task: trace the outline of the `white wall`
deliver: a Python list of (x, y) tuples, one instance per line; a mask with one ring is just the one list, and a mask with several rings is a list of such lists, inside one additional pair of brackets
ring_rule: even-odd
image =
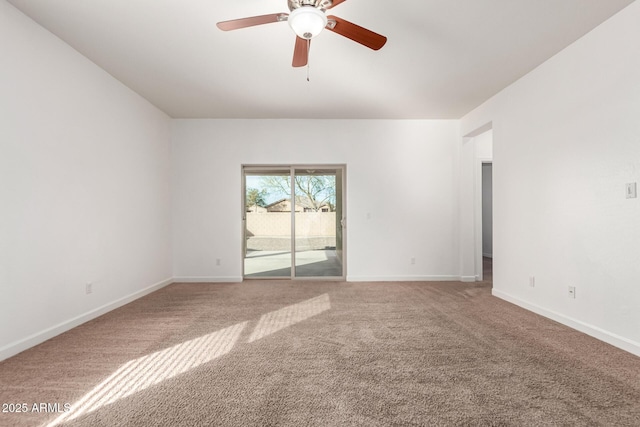
[[(0, 0), (0, 217), (0, 360), (40, 342), (165, 283), (171, 278), (169, 141), (170, 121), (168, 117), (4, 1)], [(85, 282), (93, 281), (94, 293), (85, 295)]]
[[(364, 280), (455, 279), (459, 278), (458, 247), (457, 157), (459, 137), (459, 121), (221, 120), (175, 120), (173, 124), (172, 148), (174, 195), (174, 275), (177, 280), (241, 280), (241, 164), (347, 164), (347, 280)], [(216, 267), (215, 258), (222, 259), (221, 265)], [(416, 258), (415, 266), (410, 264), (411, 256)]]
[[(640, 355), (640, 199), (625, 200), (625, 183), (640, 181), (640, 2), (635, 2), (618, 14), (462, 119), (463, 135), (492, 120), (494, 136), (494, 294), (567, 324)], [(568, 297), (568, 285), (577, 287), (577, 298)], [(529, 287), (529, 276), (535, 276), (535, 287)]]

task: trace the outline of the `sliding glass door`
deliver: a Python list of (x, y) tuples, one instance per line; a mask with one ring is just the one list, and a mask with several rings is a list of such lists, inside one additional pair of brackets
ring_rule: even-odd
[(296, 277), (342, 276), (342, 260), (338, 255), (341, 251), (342, 241), (338, 242), (338, 235), (341, 235), (342, 201), (338, 196), (341, 192), (336, 189), (340, 169), (308, 168), (300, 169), (296, 168), (294, 172), (296, 210), (295, 215), (295, 242), (294, 261)]
[(252, 170), (246, 168), (244, 173), (245, 191), (244, 227), (245, 235), (244, 273), (245, 277), (290, 277), (292, 273), (292, 225), (290, 196), (291, 172), (289, 168), (285, 169), (272, 169)]
[(244, 167), (244, 277), (251, 278), (344, 278), (344, 238), (343, 229), (345, 221), (344, 208), (344, 166), (298, 166), (294, 167)]

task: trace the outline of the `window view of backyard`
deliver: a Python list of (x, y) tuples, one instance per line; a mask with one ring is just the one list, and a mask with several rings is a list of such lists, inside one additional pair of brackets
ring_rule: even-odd
[(246, 210), (245, 251), (244, 269), (246, 277), (297, 277), (342, 276), (342, 206), (341, 193), (342, 171), (334, 169), (328, 170), (295, 170), (292, 175), (289, 169), (277, 171), (245, 171), (245, 206)]

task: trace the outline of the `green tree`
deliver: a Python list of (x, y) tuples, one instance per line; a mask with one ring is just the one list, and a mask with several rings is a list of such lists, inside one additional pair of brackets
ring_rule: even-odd
[(253, 208), (256, 212), (258, 207), (265, 207), (267, 204), (265, 198), (267, 195), (267, 190), (265, 189), (259, 190), (255, 188), (249, 188), (246, 192), (246, 207), (249, 209)]

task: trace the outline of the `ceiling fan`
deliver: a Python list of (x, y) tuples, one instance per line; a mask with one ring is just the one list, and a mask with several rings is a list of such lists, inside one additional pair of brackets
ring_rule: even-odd
[(332, 15), (327, 16), (326, 11), (342, 3), (347, 0), (288, 0), (288, 6), (291, 13), (278, 13), (225, 21), (217, 23), (217, 27), (224, 31), (234, 30), (264, 24), (287, 21), (296, 35), (293, 60), (293, 67), (307, 66), (311, 39), (321, 33), (324, 28), (335, 33), (339, 34), (374, 50), (378, 50), (383, 47), (387, 40), (386, 37)]

